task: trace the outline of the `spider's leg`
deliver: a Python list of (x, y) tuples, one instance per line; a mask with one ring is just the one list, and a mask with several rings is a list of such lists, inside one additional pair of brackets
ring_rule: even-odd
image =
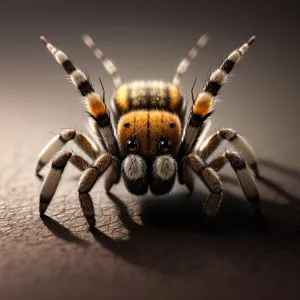
[(222, 200), (223, 192), (221, 182), (217, 173), (211, 168), (205, 165), (202, 159), (192, 152), (191, 154), (183, 158), (189, 166), (198, 176), (203, 182), (209, 190), (210, 194), (207, 199), (203, 207), (203, 211), (206, 216), (215, 216), (217, 213)]
[(64, 145), (68, 142), (72, 140), (87, 154), (93, 159), (94, 159), (99, 155), (99, 151), (97, 147), (87, 136), (82, 133), (78, 133), (74, 130), (70, 129), (67, 129), (60, 134), (56, 136), (44, 147), (40, 153), (38, 158), (38, 162), (36, 168), (36, 175), (38, 176), (43, 167), (52, 160), (53, 156), (59, 151), (61, 150)]
[(208, 35), (204, 34), (199, 38), (197, 42), (193, 47), (188, 53), (186, 57), (180, 62), (176, 70), (176, 72), (173, 78), (172, 83), (175, 87), (179, 88), (180, 86), (182, 77), (184, 73), (185, 73), (191, 62), (197, 55), (200, 49), (204, 47), (206, 44), (208, 40)]
[(183, 185), (186, 185), (191, 194), (193, 192), (194, 188), (194, 181), (193, 172), (190, 167), (186, 160), (182, 160), (178, 168), (178, 182)]
[(233, 129), (227, 128), (223, 128), (218, 131), (207, 138), (201, 146), (197, 154), (204, 160), (206, 161), (212, 153), (213, 151), (217, 149), (223, 140), (226, 140), (230, 142), (238, 152), (240, 152), (243, 157), (246, 161), (249, 166), (253, 171), (256, 177), (259, 177), (258, 165), (254, 155), (253, 149), (252, 148), (244, 137), (237, 133)]
[(195, 145), (197, 141), (199, 135), (203, 129), (203, 124), (206, 119), (212, 114), (212, 107), (214, 99), (218, 95), (219, 91), (224, 84), (226, 80), (228, 75), (241, 58), (243, 54), (247, 51), (249, 47), (254, 41), (255, 37), (252, 37), (243, 45), (238, 49), (234, 51), (228, 56), (220, 67), (212, 73), (202, 92), (198, 94), (190, 112), (184, 137), (182, 143), (180, 152), (182, 156), (186, 155), (191, 152)]
[(92, 39), (89, 35), (83, 35), (83, 40), (86, 45), (102, 63), (107, 72), (111, 75), (115, 86), (116, 87), (118, 88), (122, 83), (122, 81), (115, 65), (111, 60), (106, 57), (103, 53), (96, 45)]
[(107, 153), (100, 156), (95, 162), (92, 166), (85, 170), (81, 177), (78, 188), (79, 198), (82, 210), (87, 221), (90, 226), (93, 227), (95, 226), (95, 217), (93, 204), (92, 199), (89, 193), (97, 181), (108, 169), (110, 167), (113, 160), (113, 156)]
[(89, 167), (89, 163), (84, 159), (80, 156), (68, 151), (63, 151), (65, 152), (58, 153), (56, 157), (53, 159), (51, 167), (42, 184), (40, 195), (40, 205), (39, 209), (42, 216), (45, 212), (52, 199), (56, 191), (62, 175), (65, 168), (68, 162), (70, 162), (79, 169), (83, 171)]
[(86, 125), (88, 131), (93, 139), (93, 140), (97, 145), (101, 153), (106, 152), (108, 152), (107, 145), (106, 147), (105, 141), (97, 124), (96, 121), (89, 117), (88, 122)]
[(259, 195), (258, 188), (245, 161), (242, 156), (235, 152), (231, 151), (226, 151), (225, 153), (215, 158), (208, 166), (218, 172), (228, 161), (235, 172), (240, 185), (246, 197), (253, 207), (256, 212), (260, 214)]
[(204, 140), (207, 136), (209, 130), (212, 124), (212, 121), (209, 119), (208, 119), (204, 122), (203, 126), (203, 130), (200, 131), (199, 136), (195, 145), (194, 149), (199, 149), (202, 144)]
[(105, 142), (106, 146), (110, 153), (114, 155), (118, 155), (119, 151), (117, 142), (114, 133), (113, 127), (111, 121), (110, 114), (104, 100), (98, 93), (96, 93), (91, 83), (88, 78), (81, 70), (77, 69), (67, 55), (53, 45), (47, 41), (45, 37), (41, 37), (41, 39), (56, 60), (64, 69), (69, 75), (72, 82), (84, 98), (88, 111), (89, 115), (95, 120), (97, 124)]
[[(182, 161), (179, 165), (178, 170), (178, 180), (180, 184), (185, 184), (191, 193), (194, 189), (194, 179), (192, 170), (191, 170), (186, 162)], [(210, 119), (208, 119), (204, 122), (203, 126), (203, 130), (200, 133), (195, 146), (195, 149), (200, 148), (200, 146), (207, 135), (212, 123)]]

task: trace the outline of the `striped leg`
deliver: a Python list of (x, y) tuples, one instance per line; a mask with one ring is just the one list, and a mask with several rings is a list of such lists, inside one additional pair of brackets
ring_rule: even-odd
[(93, 227), (95, 226), (95, 217), (93, 204), (92, 199), (89, 193), (97, 181), (104, 173), (110, 167), (114, 157), (110, 154), (103, 154), (96, 160), (93, 166), (85, 170), (81, 177), (78, 188), (79, 198), (82, 210), (87, 221), (90, 226)]
[(238, 152), (240, 152), (243, 157), (254, 173), (257, 178), (259, 177), (258, 165), (255, 158), (252, 148), (246, 140), (245, 138), (238, 134), (232, 129), (228, 128), (224, 128), (209, 136), (201, 146), (200, 149), (199, 155), (203, 160), (207, 160), (214, 150), (216, 150), (220, 145), (222, 141), (226, 140), (230, 142)]
[(76, 68), (67, 56), (67, 55), (47, 41), (45, 37), (40, 38), (57, 61), (64, 69), (69, 75), (72, 82), (77, 88), (83, 97), (84, 97), (87, 108), (90, 115), (96, 122), (99, 127), (101, 133), (105, 142), (106, 146), (110, 153), (117, 155), (118, 153), (118, 145), (115, 137), (108, 110), (104, 102), (104, 99), (101, 99), (100, 95), (97, 93), (95, 91), (87, 77), (82, 71)]
[(94, 136), (94, 141), (95, 141), (101, 153), (104, 152), (108, 152), (108, 150), (107, 148), (103, 137), (95, 120), (89, 117), (88, 122), (86, 125), (88, 131), (93, 138)]
[(191, 152), (192, 147), (193, 148), (202, 129), (203, 122), (213, 113), (212, 108), (214, 98), (218, 95), (220, 89), (224, 84), (228, 74), (230, 73), (235, 65), (241, 58), (243, 54), (247, 51), (249, 47), (254, 41), (255, 37), (251, 37), (248, 42), (243, 45), (238, 49), (232, 52), (220, 67), (220, 68), (213, 72), (205, 86), (202, 92), (199, 94), (194, 102), (189, 118), (184, 138), (183, 140), (181, 152), (185, 155)]
[(217, 157), (209, 164), (209, 167), (215, 170), (215, 171), (219, 171), (225, 164), (229, 162), (235, 172), (240, 185), (246, 197), (253, 207), (256, 212), (260, 214), (259, 195), (257, 186), (245, 161), (238, 153), (231, 151), (226, 151), (224, 154)]
[(185, 157), (184, 159), (189, 166), (199, 177), (204, 183), (209, 190), (210, 194), (207, 199), (204, 205), (203, 210), (204, 214), (209, 217), (211, 216), (215, 216), (217, 213), (222, 200), (223, 192), (220, 179), (217, 173), (211, 168), (205, 165), (201, 158), (193, 153)]
[(62, 175), (65, 168), (68, 162), (70, 162), (79, 169), (83, 171), (89, 167), (89, 163), (79, 156), (68, 151), (65, 151), (60, 153), (53, 159), (51, 167), (42, 184), (40, 195), (40, 206), (39, 208), (41, 216), (46, 212), (47, 208), (51, 201), (56, 191)]
[(83, 35), (83, 40), (86, 45), (102, 63), (107, 72), (112, 76), (115, 87), (119, 87), (122, 83), (122, 81), (116, 67), (113, 62), (106, 57), (101, 50), (97, 47), (92, 39), (89, 35)]
[(39, 178), (39, 174), (42, 169), (53, 157), (57, 152), (59, 152), (66, 143), (72, 140), (86, 153), (93, 159), (97, 157), (99, 153), (97, 146), (85, 135), (81, 133), (77, 133), (75, 130), (69, 129), (64, 131), (60, 134), (54, 137), (44, 148), (41, 152), (39, 156), (38, 161), (36, 168), (36, 174)]
[(178, 89), (181, 83), (181, 79), (183, 75), (186, 71), (191, 62), (197, 55), (200, 49), (204, 47), (206, 44), (208, 40), (208, 36), (206, 35), (202, 35), (204, 36), (201, 36), (195, 45), (189, 52), (186, 58), (183, 59), (178, 66), (176, 70), (176, 72), (173, 78), (172, 84)]

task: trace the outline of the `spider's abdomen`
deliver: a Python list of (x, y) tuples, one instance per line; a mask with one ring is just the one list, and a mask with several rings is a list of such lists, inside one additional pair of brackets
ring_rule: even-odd
[(170, 83), (165, 82), (161, 81), (133, 81), (133, 82), (124, 84), (118, 89), (113, 100), (115, 108), (120, 116), (130, 111), (135, 110), (146, 109), (150, 110), (155, 109), (164, 110), (181, 115), (184, 109), (184, 100), (182, 95), (177, 88)]

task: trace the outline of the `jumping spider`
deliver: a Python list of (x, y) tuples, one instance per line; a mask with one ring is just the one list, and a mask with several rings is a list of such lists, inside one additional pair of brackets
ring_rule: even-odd
[[(96, 93), (89, 80), (83, 72), (76, 68), (68, 57), (43, 37), (40, 38), (57, 61), (69, 75), (73, 83), (84, 98), (89, 115), (89, 123), (93, 141), (85, 135), (74, 130), (66, 130), (52, 139), (41, 152), (36, 170), (38, 177), (42, 168), (52, 160), (51, 168), (43, 182), (40, 195), (40, 215), (44, 214), (55, 192), (67, 162), (71, 163), (83, 172), (79, 184), (78, 190), (81, 207), (89, 225), (96, 226), (92, 199), (89, 193), (97, 181), (106, 171), (110, 175), (105, 178), (105, 188), (108, 193), (113, 185), (119, 183), (121, 176), (127, 189), (131, 194), (140, 195), (147, 193), (149, 187), (153, 194), (160, 195), (168, 193), (172, 188), (178, 173), (179, 184), (185, 184), (191, 192), (194, 186), (192, 175), (193, 171), (204, 183), (210, 193), (204, 205), (203, 210), (205, 216), (216, 216), (223, 194), (220, 178), (217, 173), (228, 161), (234, 170), (244, 193), (256, 212), (260, 214), (259, 193), (251, 172), (257, 177), (259, 176), (257, 164), (252, 150), (244, 138), (233, 130), (227, 128), (221, 129), (202, 142), (208, 128), (214, 100), (232, 69), (255, 40), (254, 36), (227, 57), (219, 68), (212, 73), (203, 90), (193, 100), (192, 108), (185, 121), (186, 103), (179, 89), (182, 76), (198, 52), (207, 42), (207, 36), (203, 35), (178, 66), (172, 83), (160, 81), (135, 81), (123, 84), (115, 66), (96, 46), (91, 38), (86, 35), (82, 37), (85, 43), (102, 62), (105, 68), (112, 77), (117, 90), (112, 100), (112, 107), (110, 112), (103, 97)], [(72, 140), (94, 160), (92, 166), (82, 157), (69, 151), (59, 152), (65, 144)], [(207, 159), (223, 140), (229, 141), (238, 152), (228, 150), (208, 163)], [(57, 157), (51, 159), (58, 152)]]

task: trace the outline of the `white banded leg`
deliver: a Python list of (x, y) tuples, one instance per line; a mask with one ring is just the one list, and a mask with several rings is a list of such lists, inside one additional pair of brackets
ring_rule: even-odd
[(104, 99), (96, 92), (86, 74), (77, 68), (65, 53), (58, 49), (52, 44), (44, 37), (42, 35), (41, 39), (55, 59), (63, 68), (69, 76), (72, 82), (84, 98), (87, 109), (89, 114), (96, 122), (98, 126), (109, 153), (113, 153), (112, 154), (117, 156), (119, 151), (117, 141), (114, 134), (114, 130), (111, 121), (110, 117), (110, 113), (105, 103), (105, 99)]
[(214, 169), (217, 173), (228, 161), (235, 172), (239, 183), (247, 199), (251, 204), (256, 212), (260, 214), (259, 195), (258, 188), (245, 161), (241, 155), (236, 152), (230, 151), (226, 151), (225, 153), (215, 158), (208, 166)]
[(189, 166), (198, 176), (203, 182), (209, 190), (210, 194), (206, 200), (203, 209), (204, 214), (209, 217), (216, 216), (220, 205), (222, 201), (223, 193), (221, 181), (217, 173), (211, 168), (205, 165), (202, 159), (195, 154), (193, 152), (184, 158)]
[(224, 85), (229, 74), (233, 70), (234, 66), (238, 63), (244, 54), (249, 48), (251, 44), (253, 44), (255, 37), (253, 36), (245, 43), (239, 48), (232, 52), (224, 61), (220, 67), (211, 74), (209, 79), (206, 84), (202, 92), (199, 93), (194, 102), (189, 115), (187, 124), (181, 147), (181, 151), (185, 156), (191, 152), (191, 147), (193, 147), (195, 142), (198, 138), (203, 124), (210, 116), (213, 112), (212, 107), (217, 96), (220, 90)]
[(227, 128), (223, 128), (218, 131), (207, 138), (201, 146), (197, 154), (204, 160), (206, 161), (209, 157), (220, 145), (223, 140), (229, 141), (234, 147), (244, 158), (249, 166), (253, 171), (258, 179), (259, 175), (258, 165), (251, 146), (249, 144), (244, 137), (237, 133), (233, 129)]
[(57, 154), (57, 156), (53, 159), (51, 167), (42, 184), (40, 195), (40, 204), (39, 209), (41, 216), (46, 212), (47, 208), (51, 201), (56, 191), (62, 175), (65, 168), (68, 162), (70, 162), (79, 169), (83, 171), (89, 167), (89, 163), (84, 159), (80, 156), (68, 151), (64, 151)]
[(89, 193), (97, 181), (108, 169), (111, 165), (113, 158), (114, 157), (110, 154), (107, 153), (100, 156), (95, 162), (92, 166), (85, 170), (85, 171), (82, 175), (80, 180), (78, 189), (79, 197), (80, 202), (83, 213), (90, 227), (95, 227), (95, 219), (94, 208), (93, 204), (92, 199)]
[(66, 143), (72, 140), (87, 154), (94, 160), (99, 154), (99, 150), (95, 143), (85, 135), (81, 133), (77, 133), (75, 130), (69, 129), (64, 131), (60, 134), (54, 137), (43, 149), (39, 155), (38, 162), (36, 168), (36, 175), (39, 176), (39, 173), (44, 166), (49, 162), (50, 162), (54, 155), (61, 150)]
[(176, 72), (173, 78), (172, 83), (175, 87), (179, 88), (180, 86), (182, 77), (184, 73), (185, 73), (191, 62), (197, 55), (200, 49), (204, 47), (206, 44), (208, 40), (208, 35), (204, 34), (199, 38), (197, 42), (193, 47), (188, 53), (186, 57), (181, 61), (176, 70)]

